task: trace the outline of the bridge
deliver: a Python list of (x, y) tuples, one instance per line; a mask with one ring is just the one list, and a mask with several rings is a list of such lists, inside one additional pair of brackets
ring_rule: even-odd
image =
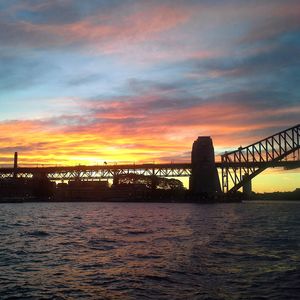
[[(295, 167), (299, 166), (299, 161), (300, 157), (299, 153), (300, 145), (300, 124), (297, 125), (270, 136), (245, 147), (241, 147), (234, 151), (230, 152), (226, 152), (221, 156), (222, 166), (222, 184), (223, 192), (234, 192), (250, 183), (253, 178), (268, 168), (280, 163), (287, 169), (293, 166), (287, 159), (290, 157), (294, 160)], [(234, 164), (238, 164), (235, 167)]]
[[(218, 169), (221, 177), (221, 190), (225, 193), (233, 193), (250, 183), (252, 179), (263, 171), (268, 168), (273, 168), (282, 167), (286, 169), (300, 168), (300, 124), (292, 127), (261, 140), (245, 147), (241, 147), (234, 151), (224, 153), (221, 157), (221, 162), (215, 162), (214, 157), (213, 148), (206, 149), (210, 158), (202, 157), (203, 146), (200, 152), (195, 154), (196, 158), (190, 163), (148, 164), (129, 164), (99, 165), (87, 166), (83, 165), (73, 166), (39, 167), (18, 167), (17, 162), (17, 158), (15, 155), (15, 164), (13, 168), (0, 168), (0, 179), (15, 178), (21, 178), (46, 177), (52, 181), (87, 180), (95, 180), (112, 179), (117, 176), (131, 174), (138, 174), (150, 176), (167, 177), (199, 177), (201, 182), (195, 185), (210, 185), (214, 181), (213, 177), (206, 176), (213, 168)], [(200, 156), (200, 162), (195, 170), (196, 161)], [(218, 190), (218, 186), (212, 185), (212, 191)], [(200, 171), (199, 175), (195, 175), (197, 172), (197, 167)], [(194, 146), (198, 146), (195, 140)], [(200, 176), (204, 175), (204, 179)]]

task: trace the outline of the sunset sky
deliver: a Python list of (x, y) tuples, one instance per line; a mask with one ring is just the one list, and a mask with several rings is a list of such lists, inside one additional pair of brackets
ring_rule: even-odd
[[(0, 0), (0, 166), (11, 165), (14, 150), (19, 152), (21, 165), (52, 164), (64, 165), (113, 163), (118, 162), (189, 162), (192, 142), (199, 136), (208, 135), (213, 137), (216, 154), (248, 144), (299, 123), (300, 107), (300, 0), (283, 0), (258, 1), (160, 0), (93, 0), (89, 1), (75, 0)], [(269, 172), (255, 180), (256, 190), (292, 190), (300, 186), (300, 169), (286, 172), (281, 171)]]

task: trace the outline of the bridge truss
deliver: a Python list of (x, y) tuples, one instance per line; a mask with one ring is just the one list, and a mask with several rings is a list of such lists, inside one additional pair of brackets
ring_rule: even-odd
[(224, 193), (231, 192), (235, 192), (248, 183), (256, 176), (266, 169), (275, 165), (280, 162), (285, 163), (284, 159), (286, 159), (292, 155), (292, 160), (299, 161), (300, 137), (300, 123), (298, 125), (280, 132), (250, 145), (245, 147), (240, 147), (237, 151), (227, 152), (221, 156), (222, 171), (222, 188)]
[[(35, 176), (46, 176), (49, 180), (56, 181), (66, 181), (79, 179), (82, 180), (97, 180), (112, 179), (116, 176), (120, 175), (133, 174), (147, 175), (148, 176), (155, 175), (159, 177), (165, 177), (169, 178), (180, 177), (187, 177), (191, 176), (192, 168), (190, 163), (175, 163), (171, 164), (147, 164), (125, 165), (107, 165), (85, 166), (81, 165), (77, 166), (59, 167), (36, 167), (32, 168), (24, 167), (19, 167), (16, 171), (12, 168), (0, 168), (0, 179), (11, 178), (23, 178), (31, 178)], [(226, 163), (216, 162), (216, 166), (218, 169), (229, 168), (235, 169), (242, 168), (254, 169), (263, 167), (264, 162), (251, 162), (247, 163), (241, 162), (236, 162)], [(270, 167), (279, 167), (289, 169), (297, 168), (300, 167), (300, 160), (295, 161), (278, 161), (270, 162)]]
[[(82, 180), (94, 180), (113, 179), (115, 176), (131, 174), (137, 174), (149, 176), (168, 177), (172, 178), (177, 177), (189, 177), (191, 174), (191, 165), (187, 163), (172, 164), (153, 164), (111, 165), (83, 166), (57, 167), (23, 168), (18, 168), (16, 178), (31, 178), (35, 176), (46, 176), (49, 180), (56, 181), (66, 181), (79, 179)], [(11, 167), (6, 169), (0, 169), (0, 179), (9, 178), (14, 178), (14, 171)]]

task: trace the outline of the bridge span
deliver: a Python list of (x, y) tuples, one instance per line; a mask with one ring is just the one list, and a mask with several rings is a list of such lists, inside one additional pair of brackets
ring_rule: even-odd
[[(125, 164), (103, 165), (93, 165), (89, 166), (85, 165), (69, 166), (39, 167), (18, 167), (17, 169), (11, 168), (0, 168), (0, 179), (9, 178), (13, 178), (15, 171), (18, 178), (30, 178), (35, 175), (42, 174), (46, 175), (51, 180), (59, 181), (60, 180), (70, 180), (79, 179), (83, 180), (104, 179), (112, 179), (115, 175), (138, 174), (149, 176), (154, 175), (161, 177), (187, 177), (191, 176), (192, 168), (192, 163), (154, 163), (150, 164)], [(239, 163), (240, 162), (228, 163), (216, 162), (215, 164), (218, 169), (221, 169), (225, 167), (237, 168), (241, 167), (250, 168), (257, 168), (265, 166), (263, 162), (259, 162)], [(282, 161), (274, 162), (268, 167), (277, 168), (293, 169), (300, 167), (300, 160), (294, 161)]]

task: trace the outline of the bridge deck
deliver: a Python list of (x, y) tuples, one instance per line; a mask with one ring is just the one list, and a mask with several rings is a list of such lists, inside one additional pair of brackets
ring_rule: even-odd
[[(131, 173), (135, 173), (145, 175), (155, 175), (161, 177), (187, 177), (191, 175), (191, 163), (168, 163), (166, 164), (131, 164), (99, 165), (85, 166), (87, 165), (69, 166), (37, 167), (18, 167), (17, 169), (11, 168), (0, 168), (0, 178), (13, 177), (14, 173), (19, 177), (29, 178), (37, 174), (46, 174), (50, 180), (68, 180), (76, 178), (90, 179), (111, 178), (115, 175), (123, 175)], [(248, 168), (259, 167), (264, 166), (265, 162), (254, 162), (232, 163), (226, 163), (216, 162), (216, 168), (222, 168), (226, 167), (237, 168), (241, 167)], [(283, 167), (286, 169), (300, 168), (300, 161), (280, 161), (269, 164), (270, 167)]]

